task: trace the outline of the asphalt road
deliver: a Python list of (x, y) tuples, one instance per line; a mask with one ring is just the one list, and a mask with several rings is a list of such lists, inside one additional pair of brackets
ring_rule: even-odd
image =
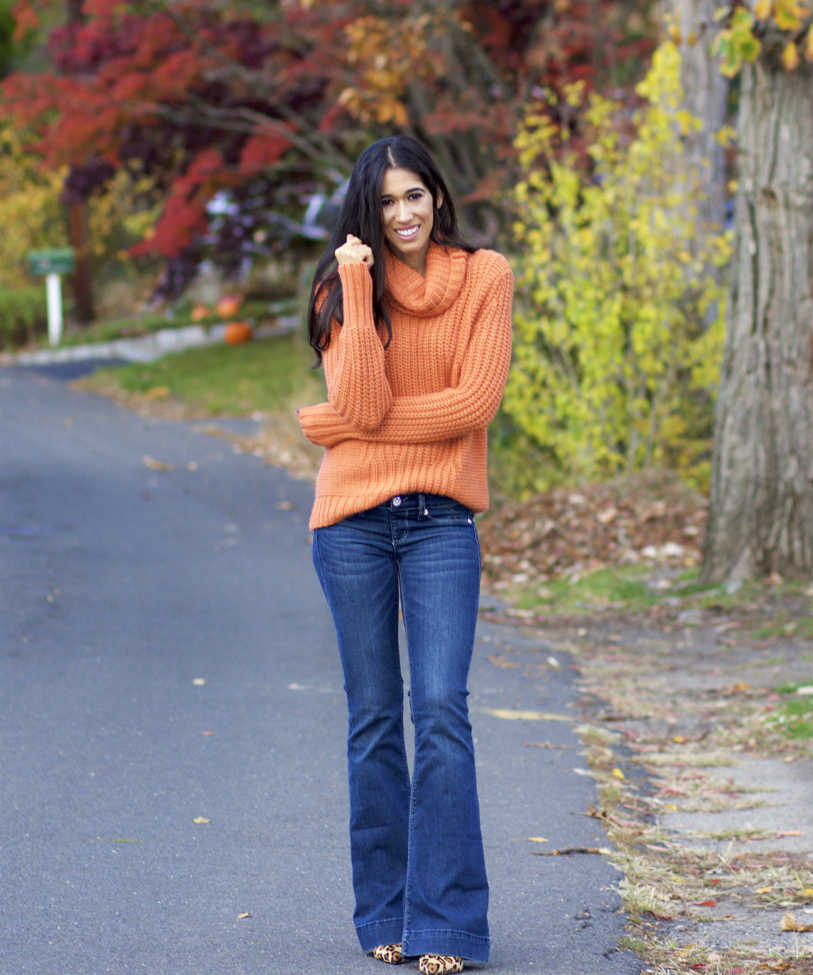
[[(381, 964), (361, 954), (352, 927), (344, 744), (346, 714), (332, 624), (311, 564), (307, 520), (313, 488), (186, 424), (145, 419), (30, 369), (0, 369), (2, 494), (2, 650), (1, 678), (3, 894), (0, 969), (6, 975), (240, 975), (381, 973)], [(620, 876), (598, 856), (537, 857), (530, 850), (604, 843), (600, 830), (583, 812), (595, 797), (592, 779), (572, 771), (585, 765), (570, 721), (503, 720), (486, 709), (531, 708), (573, 717), (573, 670), (548, 667), (549, 650), (485, 622), (480, 628), (470, 685), (484, 833), (491, 889), (492, 960), (486, 968), (500, 974), (623, 975), (641, 971), (636, 957), (614, 948), (625, 923), (613, 888)], [(145, 456), (174, 468), (152, 470)], [(527, 741), (564, 747), (524, 747)]]

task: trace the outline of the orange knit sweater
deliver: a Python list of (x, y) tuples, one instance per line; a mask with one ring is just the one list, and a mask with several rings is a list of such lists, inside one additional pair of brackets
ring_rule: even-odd
[(489, 249), (468, 253), (430, 243), (425, 278), (387, 252), (387, 286), (393, 339), (385, 350), (385, 329), (376, 329), (372, 306), (372, 281), (365, 264), (341, 264), (344, 324), (333, 328), (324, 363), (329, 402), (301, 409), (299, 419), (307, 439), (327, 448), (317, 478), (315, 502), (310, 521), (311, 529), (331, 525), (357, 512), (370, 509), (399, 494), (423, 492), (448, 496), (479, 512), (489, 507), (486, 468), (486, 429), (498, 409), (506, 381), (511, 355), (513, 275), (505, 258)]

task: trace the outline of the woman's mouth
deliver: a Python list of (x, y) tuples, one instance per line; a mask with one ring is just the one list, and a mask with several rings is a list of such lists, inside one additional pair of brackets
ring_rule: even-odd
[(416, 225), (412, 227), (401, 229), (395, 229), (396, 235), (402, 240), (407, 241), (413, 239), (417, 236), (420, 227)]

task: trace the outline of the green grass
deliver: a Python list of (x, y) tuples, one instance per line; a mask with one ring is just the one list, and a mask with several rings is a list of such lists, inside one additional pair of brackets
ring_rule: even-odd
[(258, 411), (269, 413), (288, 407), (292, 397), (301, 391), (305, 402), (316, 402), (323, 393), (320, 389), (320, 377), (308, 369), (314, 357), (295, 335), (286, 335), (233, 346), (220, 343), (175, 353), (149, 364), (138, 363), (118, 368), (101, 370), (95, 374), (95, 383), (113, 382), (126, 392), (153, 394), (157, 400), (167, 395), (179, 399), (196, 409), (212, 415), (242, 416)]
[(630, 608), (655, 605), (664, 594), (650, 588), (643, 577), (641, 569), (636, 567), (603, 569), (585, 576), (572, 583), (564, 579), (552, 581), (540, 590), (535, 586), (518, 590), (517, 604), (520, 608), (531, 609), (539, 607), (567, 611), (590, 608)]
[(813, 695), (796, 695), (797, 687), (813, 685), (813, 675), (807, 685), (799, 684), (783, 684), (775, 690), (786, 696), (778, 713), (771, 719), (773, 724), (784, 732), (791, 739), (813, 739)]
[(813, 637), (813, 616), (793, 617), (786, 613), (777, 613), (776, 617), (769, 623), (759, 628), (755, 633), (756, 637), (762, 639), (777, 636), (794, 636), (808, 638)]

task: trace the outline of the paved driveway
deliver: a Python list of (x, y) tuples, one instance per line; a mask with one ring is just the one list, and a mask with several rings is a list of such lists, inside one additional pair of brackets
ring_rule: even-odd
[[(2, 405), (2, 685), (2, 805), (0, 821), (4, 866), (0, 968), (9, 975), (267, 975), (338, 975), (382, 971), (380, 964), (360, 954), (352, 927), (344, 755), (345, 705), (332, 625), (311, 565), (307, 518), (313, 488), (185, 424), (145, 419), (27, 368), (0, 369)], [(473, 666), (471, 700), (492, 900), (492, 972), (609, 975), (641, 971), (636, 958), (613, 947), (623, 932), (613, 870), (598, 857), (540, 858), (521, 837), (544, 836), (550, 847), (604, 842), (584, 810), (593, 797), (593, 781), (572, 771), (583, 764), (571, 723), (503, 720), (488, 709), (532, 708), (572, 716), (572, 671), (546, 668), (547, 650), (483, 623)], [(563, 745), (552, 749), (526, 748), (525, 741)]]

